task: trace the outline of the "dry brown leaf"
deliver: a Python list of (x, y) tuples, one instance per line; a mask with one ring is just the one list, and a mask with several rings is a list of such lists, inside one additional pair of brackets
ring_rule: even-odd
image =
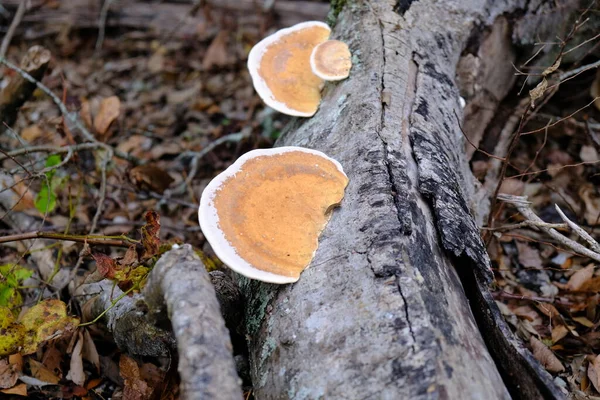
[(187, 102), (194, 98), (199, 94), (202, 87), (201, 83), (197, 82), (190, 87), (182, 90), (169, 92), (167, 95), (167, 103), (175, 105), (178, 104), (182, 104)]
[(564, 367), (560, 361), (549, 348), (536, 338), (532, 335), (529, 342), (533, 352), (534, 357), (541, 363), (544, 368), (550, 372), (559, 372), (564, 371)]
[(569, 333), (569, 329), (564, 325), (561, 325), (563, 324), (555, 326), (552, 330), (552, 343), (556, 343), (562, 339)]
[(589, 184), (585, 184), (580, 186), (578, 193), (580, 197), (583, 201), (585, 205), (585, 212), (584, 217), (586, 221), (589, 225), (595, 225), (600, 214), (600, 197), (597, 195), (595, 186)]
[(585, 317), (573, 317), (572, 319), (582, 325), (589, 328), (594, 326), (594, 323)]
[(63, 376), (62, 368), (61, 364), (63, 360), (64, 356), (62, 351), (55, 346), (51, 344), (47, 348), (45, 352), (41, 361), (45, 366), (57, 376), (61, 379)]
[(28, 362), (31, 372), (31, 376), (41, 381), (46, 382), (50, 384), (58, 384), (61, 378), (57, 376), (49, 369), (43, 364), (35, 360), (30, 358)]
[(28, 142), (31, 142), (43, 135), (43, 131), (37, 124), (33, 124), (21, 130), (21, 138)]
[(120, 113), (120, 102), (119, 98), (115, 96), (110, 96), (112, 97), (105, 98), (101, 101), (100, 108), (98, 113), (94, 119), (94, 127), (96, 132), (101, 135), (105, 134), (112, 123), (118, 117)]
[(78, 334), (77, 342), (75, 346), (71, 355), (69, 372), (67, 374), (66, 379), (70, 380), (79, 386), (83, 386), (86, 380), (86, 376), (83, 368), (82, 351), (84, 339), (81, 330)]
[(83, 345), (82, 352), (83, 358), (95, 366), (97, 374), (100, 372), (100, 361), (98, 352), (96, 347), (88, 330), (84, 328), (83, 333)]
[(592, 263), (586, 267), (575, 272), (570, 278), (568, 282), (565, 286), (566, 290), (575, 291), (580, 290), (584, 284), (592, 278), (594, 274), (595, 267)]
[(597, 293), (600, 292), (600, 277), (594, 277), (584, 283), (580, 289), (582, 291), (593, 292)]
[(90, 103), (87, 99), (83, 99), (81, 103), (80, 116), (88, 128), (90, 129), (93, 127), (92, 116), (91, 107)]
[(8, 357), (0, 359), (0, 389), (4, 389), (13, 387), (16, 383), (19, 376), (20, 370), (17, 365), (10, 363), (9, 358)]
[(132, 135), (118, 144), (117, 149), (125, 153), (130, 153), (135, 156), (139, 157), (146, 153), (151, 149), (153, 149), (152, 144), (152, 139), (148, 137), (141, 135)]
[(538, 250), (522, 242), (518, 241), (517, 240), (516, 244), (518, 251), (518, 258), (520, 263), (523, 267), (540, 269), (543, 267), (541, 258)]
[(505, 194), (521, 196), (523, 193), (525, 188), (525, 184), (522, 180), (513, 178), (508, 178), (503, 180), (501, 185), (500, 192)]
[(164, 58), (165, 51), (164, 47), (160, 47), (148, 60), (147, 67), (151, 73), (157, 73), (161, 72), (164, 68), (165, 56)]
[(21, 383), (11, 388), (5, 389), (0, 390), (1, 393), (22, 396), (27, 396), (27, 386), (25, 383)]
[(588, 365), (587, 376), (594, 387), (596, 391), (600, 391), (600, 355), (594, 358)]
[(124, 378), (123, 400), (143, 400), (149, 398), (153, 390), (148, 385), (141, 377), (140, 371), (137, 362), (126, 355), (122, 354), (119, 361), (120, 375)]
[(208, 70), (214, 67), (224, 67), (232, 62), (232, 58), (230, 52), (227, 48), (228, 40), (228, 32), (222, 29), (216, 36), (211, 43), (206, 52), (203, 61), (203, 68)]
[(130, 169), (129, 176), (131, 181), (139, 190), (150, 190), (162, 194), (171, 184), (174, 180), (167, 172), (160, 168), (152, 165), (141, 165)]
[(536, 303), (536, 308), (542, 312), (543, 314), (549, 318), (554, 319), (559, 318), (560, 314), (558, 311), (555, 306), (549, 303)]

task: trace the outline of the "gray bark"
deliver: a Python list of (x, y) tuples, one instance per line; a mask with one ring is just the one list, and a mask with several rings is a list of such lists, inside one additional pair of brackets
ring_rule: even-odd
[[(333, 37), (348, 42), (355, 61), (349, 80), (327, 85), (320, 109), (313, 118), (298, 120), (278, 144), (317, 148), (341, 162), (350, 179), (345, 198), (321, 236), (319, 248), (312, 263), (295, 285), (277, 286), (242, 280), (241, 284), (249, 302), (246, 315), (254, 389), (257, 399), (315, 399), (320, 398), (401, 399), (405, 398), (506, 399), (510, 394), (526, 398), (561, 398), (550, 377), (514, 337), (502, 319), (487, 289), (492, 277), (489, 260), (474, 218), (476, 185), (466, 161), (464, 141), (455, 114), (462, 115), (456, 79), (458, 60), (472, 37), (478, 38), (503, 15), (522, 19), (514, 26), (531, 34), (521, 22), (534, 15), (537, 21), (565, 16), (568, 8), (553, 9), (551, 4), (530, 4), (523, 0), (454, 1), (347, 1), (334, 29)], [(489, 350), (476, 323), (476, 318), (484, 333)], [(474, 318), (465, 290), (473, 304)], [(509, 29), (496, 34), (510, 35)]]

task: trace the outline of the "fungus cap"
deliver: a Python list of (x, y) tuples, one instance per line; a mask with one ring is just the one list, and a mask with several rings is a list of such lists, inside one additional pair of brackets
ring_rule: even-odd
[(310, 21), (297, 24), (288, 28), (282, 29), (267, 37), (255, 45), (251, 50), (248, 57), (248, 67), (255, 89), (263, 101), (270, 107), (278, 111), (289, 115), (307, 117), (314, 115), (319, 105), (321, 98), (320, 91), (323, 85), (323, 81), (312, 73), (310, 66), (310, 56), (314, 47), (328, 39), (331, 31), (328, 25), (322, 22)]
[(201, 229), (219, 259), (231, 269), (247, 277), (267, 282), (283, 284), (297, 281), (301, 273), (310, 263), (318, 246), (318, 237), (328, 222), (332, 209), (341, 202), (348, 179), (339, 163), (318, 151), (297, 147), (282, 147), (250, 151), (211, 181), (202, 194), (198, 213)]
[(347, 78), (352, 67), (351, 54), (347, 45), (343, 42), (336, 40), (328, 40), (317, 45), (313, 50), (310, 57), (310, 63), (312, 72), (320, 78), (327, 81), (335, 81)]

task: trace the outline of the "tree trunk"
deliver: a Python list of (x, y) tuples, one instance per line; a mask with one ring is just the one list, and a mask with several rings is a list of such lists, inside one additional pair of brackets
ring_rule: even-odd
[[(493, 277), (488, 256), (475, 221), (475, 182), (466, 160), (464, 139), (457, 118), (463, 113), (455, 78), (461, 54), (469, 45), (475, 53), (495, 21), (501, 17), (512, 21), (500, 36), (504, 41), (525, 43), (545, 21), (562, 21), (575, 4), (555, 10), (552, 2), (531, 4), (520, 0), (410, 1), (377, 1), (358, 0), (345, 2), (332, 37), (347, 42), (353, 54), (354, 65), (348, 80), (326, 85), (320, 110), (311, 119), (299, 119), (277, 144), (317, 148), (341, 162), (350, 179), (344, 200), (321, 235), (319, 248), (311, 265), (294, 285), (278, 286), (243, 280), (241, 284), (250, 302), (246, 311), (252, 374), (256, 399), (378, 398), (385, 399), (423, 398), (482, 399), (526, 398), (562, 398), (552, 379), (508, 330), (487, 288)], [(491, 66), (501, 71), (513, 68), (506, 57), (505, 62)], [(554, 33), (561, 31), (553, 24)]]

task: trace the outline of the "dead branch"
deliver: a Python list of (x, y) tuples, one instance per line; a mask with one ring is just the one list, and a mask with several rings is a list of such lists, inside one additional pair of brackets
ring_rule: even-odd
[[(156, 2), (150, 5), (145, 1), (119, 1), (119, 7), (112, 7), (107, 14), (105, 27), (120, 27), (153, 31), (159, 35), (173, 34), (180, 38), (199, 38), (205, 40), (214, 35), (218, 29), (218, 24), (213, 23), (228, 15), (235, 14), (242, 25), (257, 27), (264, 14), (261, 2), (253, 0), (211, 0), (205, 2), (205, 11), (190, 15), (190, 3)], [(43, 34), (56, 33), (65, 25), (76, 28), (98, 29), (98, 17), (101, 12), (101, 3), (94, 0), (72, 0), (58, 3), (58, 7), (35, 7), (42, 0), (36, 0), (34, 5), (35, 10), (28, 13), (23, 20), (25, 26), (38, 28)], [(273, 16), (281, 26), (289, 26), (308, 20), (325, 20), (329, 9), (328, 4), (311, 1), (294, 1), (278, 0), (273, 3)], [(2, 2), (8, 9), (15, 9), (22, 0), (7, 0)], [(207, 32), (200, 32), (199, 27), (205, 27)]]
[[(498, 194), (498, 200), (499, 200), (512, 205), (528, 220), (533, 222), (535, 227), (544, 232), (563, 245), (581, 255), (583, 255), (600, 262), (600, 253), (589, 249), (573, 240), (561, 234), (553, 228), (546, 226), (546, 223), (533, 212), (530, 207), (531, 202), (527, 201), (527, 196), (516, 196), (504, 194)], [(579, 229), (573, 229), (575, 233), (582, 235), (583, 228), (577, 227)], [(565, 217), (563, 219), (570, 226), (575, 224)], [(587, 240), (585, 236), (590, 236), (586, 233), (582, 237)], [(590, 237), (590, 238), (597, 246), (597, 243)], [(558, 214), (562, 214), (561, 210)]]
[[(4, 132), (4, 126), (11, 126), (16, 120), (18, 111), (21, 107), (31, 96), (36, 87), (35, 82), (26, 78), (23, 74), (19, 74), (11, 79), (10, 83), (0, 94), (0, 126), (0, 133)], [(40, 46), (33, 46), (27, 52), (21, 61), (19, 70), (23, 71), (35, 81), (39, 81), (43, 76), (46, 70), (51, 57), (50, 51)], [(4, 60), (4, 56), (0, 55), (0, 60)]]
[[(202, 262), (189, 244), (165, 253), (155, 265), (142, 292), (131, 297), (124, 296), (117, 302), (113, 301), (124, 294), (109, 281), (84, 285), (75, 292), (82, 301), (90, 299), (86, 309), (91, 311), (90, 318), (103, 314), (102, 320), (113, 335), (118, 346), (132, 354), (156, 356), (165, 356), (172, 352), (176, 344), (179, 355), (179, 370), (183, 395), (187, 399), (241, 399), (240, 383), (233, 358), (230, 337), (220, 310), (229, 318), (229, 326), (239, 325), (241, 313), (240, 309), (239, 290), (230, 290), (234, 285), (229, 285), (223, 290), (215, 291), (215, 287), (224, 288), (222, 282), (216, 285), (216, 280), (221, 280), (222, 276), (214, 277), (207, 273)], [(160, 328), (160, 326), (173, 326), (173, 332)]]
[(104, 245), (116, 247), (130, 247), (133, 243), (126, 239), (118, 239), (102, 238), (101, 236), (81, 235), (73, 235), (54, 232), (34, 231), (36, 232), (30, 232), (4, 236), (0, 238), (0, 243), (6, 243), (34, 239), (38, 238), (43, 239), (48, 239), (92, 244), (99, 245)]

